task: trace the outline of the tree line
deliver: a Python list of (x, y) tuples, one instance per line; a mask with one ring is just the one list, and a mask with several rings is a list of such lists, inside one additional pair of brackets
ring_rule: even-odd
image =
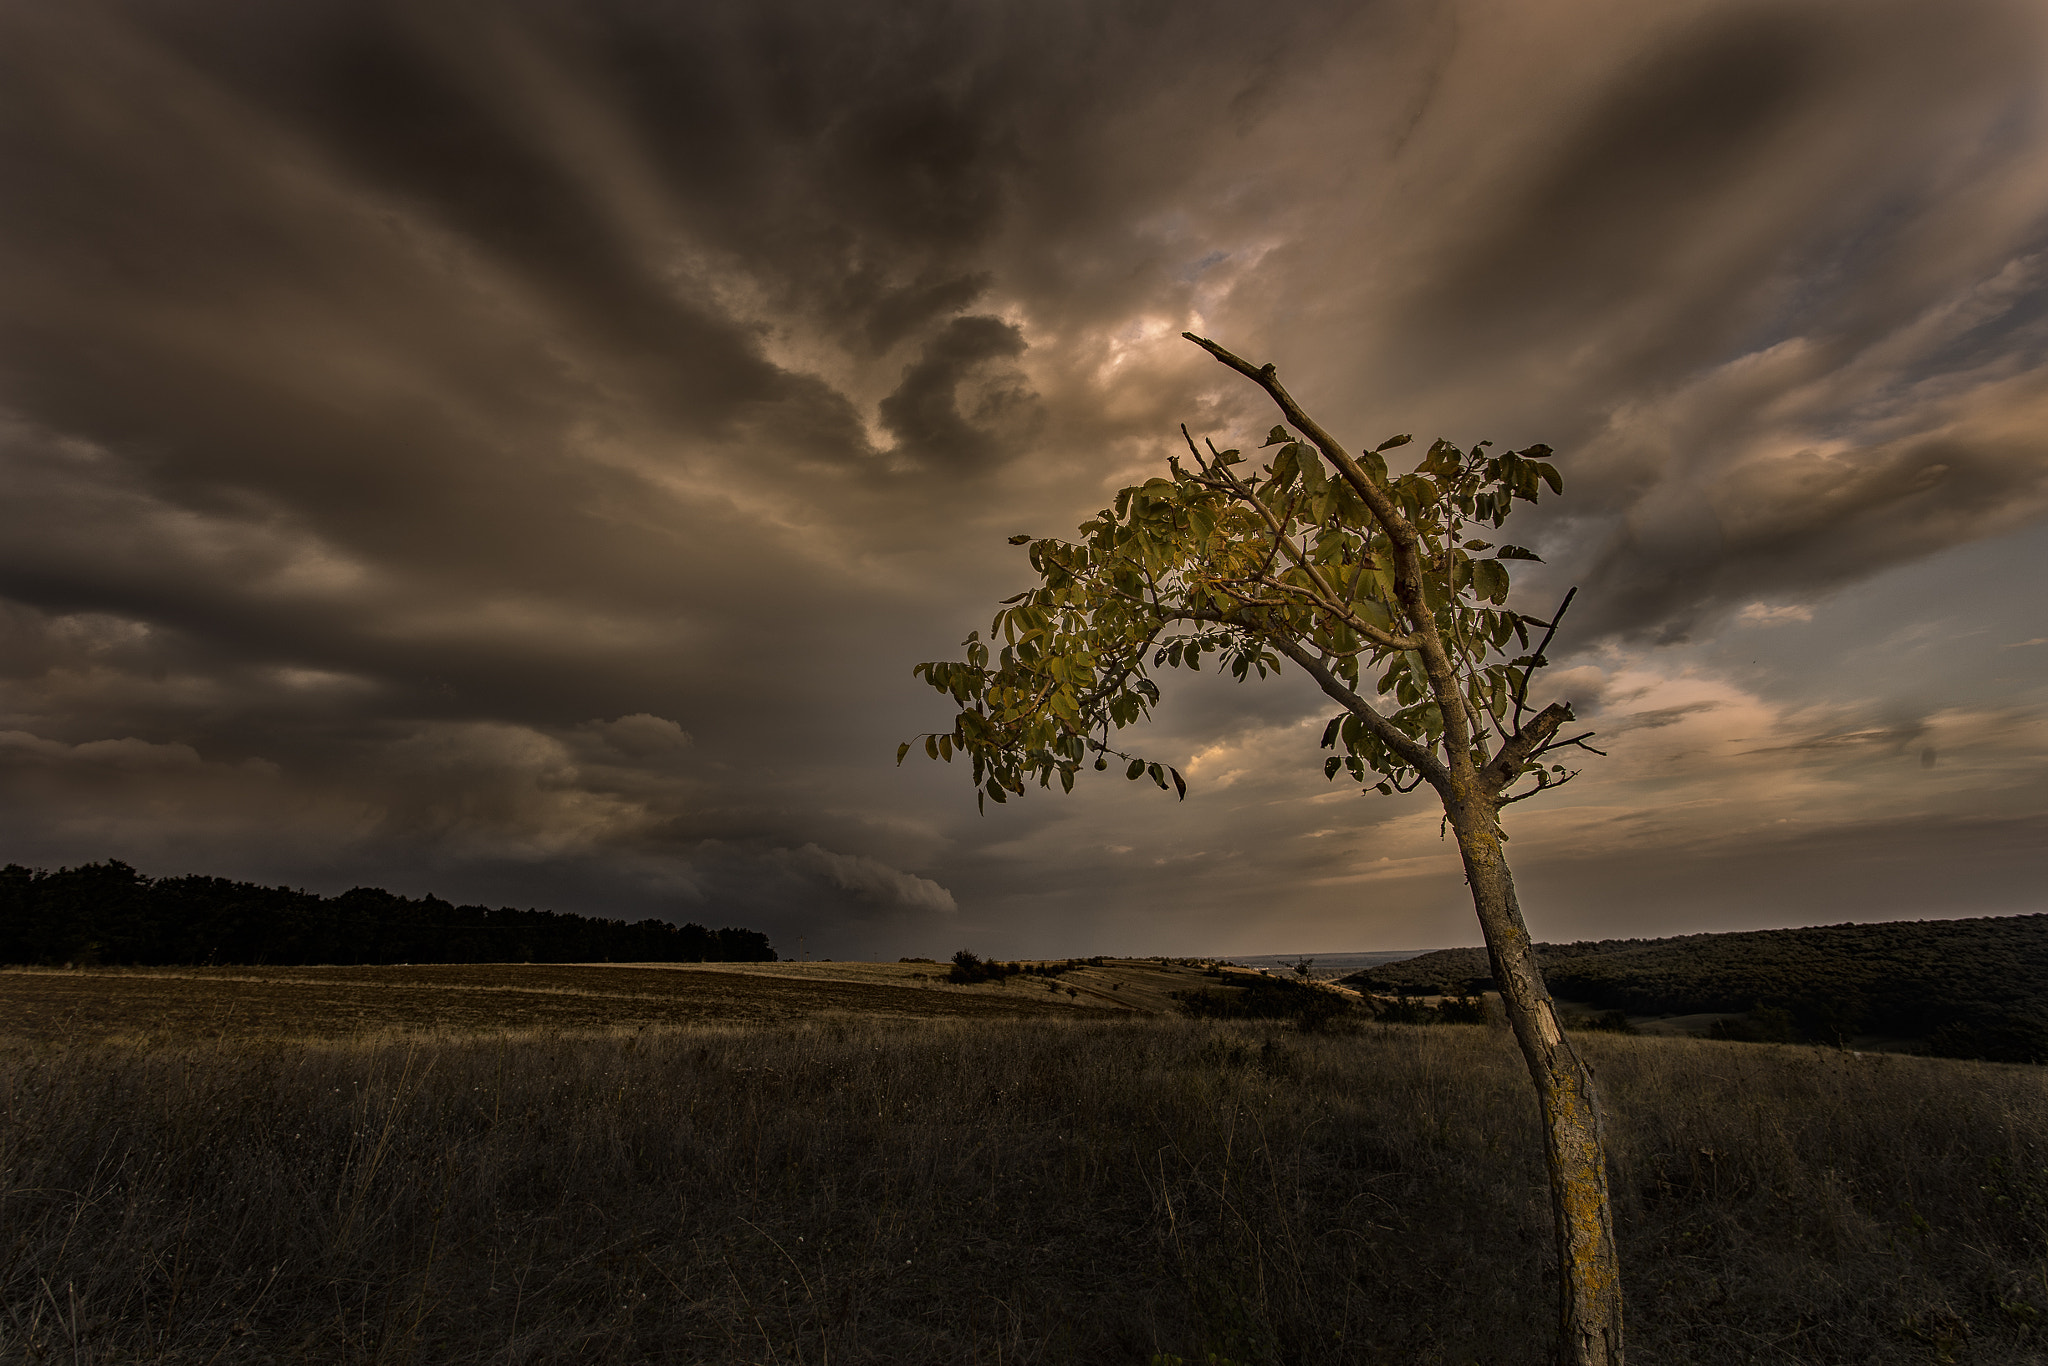
[(48, 871), (11, 864), (0, 870), (0, 963), (42, 965), (360, 965), (401, 963), (777, 961), (777, 954), (763, 932), (644, 919), (636, 922), (538, 910), (455, 905), (432, 895), (412, 899), (378, 888), (358, 887), (334, 897), (201, 875), (152, 878), (113, 860)]
[[(1915, 1040), (1935, 1055), (2019, 1062), (2048, 1062), (2048, 913), (1938, 921), (1893, 922), (1536, 945), (1546, 978), (1558, 996), (1634, 1015), (1737, 1014), (1717, 1030), (1723, 1038), (1840, 1043), (1859, 1035)], [(1368, 991), (1465, 993), (1494, 989), (1484, 950), (1475, 948), (1446, 950), (1364, 970), (1346, 982)]]

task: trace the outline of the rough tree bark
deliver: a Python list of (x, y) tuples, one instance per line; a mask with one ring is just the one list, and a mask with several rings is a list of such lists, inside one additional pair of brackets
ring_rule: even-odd
[(1483, 796), (1469, 802), (1447, 803), (1485, 940), (1493, 976), (1538, 1095), (1543, 1123), (1560, 1287), (1558, 1360), (1571, 1366), (1621, 1366), (1623, 1359), (1623, 1304), (1608, 1189), (1603, 1118), (1594, 1076), (1565, 1036), (1537, 964), (1500, 845), (1496, 807)]

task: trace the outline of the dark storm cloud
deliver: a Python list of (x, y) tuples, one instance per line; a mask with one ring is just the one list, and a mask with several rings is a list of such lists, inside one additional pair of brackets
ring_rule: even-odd
[[(1343, 431), (1415, 430), (1558, 446), (1571, 496), (1528, 526), (1553, 563), (1528, 588), (1581, 581), (1582, 705), (1632, 745), (1600, 793), (1676, 794), (1696, 820), (1659, 828), (1660, 848), (1717, 849), (1756, 754), (1798, 755), (1772, 812), (1852, 790), (1872, 747), (1801, 742), (1906, 728), (1942, 753), (1922, 797), (1956, 821), (2013, 780), (1995, 755), (2037, 752), (2024, 683), (1961, 705), (1846, 695), (1812, 662), (1751, 688), (1645, 644), (1802, 629), (1831, 590), (2030, 525), (2048, 508), (2040, 18), (2024, 4), (1690, 4), (1619, 13), (1587, 4), (1485, 12), (1429, 3), (876, 5), (141, 1), (0, 9), (0, 809), (11, 858), (43, 863), (120, 855), (145, 866), (705, 919), (726, 906), (822, 953), (931, 951), (935, 935), (1045, 952), (1233, 934), (1247, 902), (1327, 915), (1362, 889), (1423, 886), (1443, 857), (1413, 813), (1299, 786), (1320, 708), (1299, 690), (1186, 689), (1153, 734), (1199, 781), (1187, 806), (1135, 803), (1121, 786), (973, 818), (956, 772), (887, 766), (897, 740), (944, 722), (907, 670), (950, 649), (1025, 572), (1004, 535), (1063, 532), (1159, 461), (1180, 421), (1224, 439), (1272, 419), (1177, 335), (1189, 327), (1268, 360)], [(1847, 825), (1898, 817), (1869, 796), (1844, 799)]]
[[(1610, 311), (1633, 295), (1666, 286), (1674, 248), (1689, 238), (1699, 217), (1744, 192), (1798, 115), (1830, 98), (1842, 51), (1818, 13), (1793, 7), (1757, 7), (1709, 17), (1666, 36), (1656, 49), (1616, 70), (1589, 110), (1569, 123), (1526, 180), (1481, 219), (1480, 236), (1443, 261), (1412, 306), (1411, 324), (1436, 332), (1442, 345), (1468, 359), (1471, 346), (1503, 350), (1554, 345), (1592, 315)], [(1661, 342), (1691, 349), (1715, 340), (1700, 329), (1679, 329)]]
[(1013, 380), (993, 387), (963, 407), (962, 387), (993, 361), (1016, 358), (1028, 349), (1018, 329), (993, 316), (958, 317), (927, 342), (917, 360), (905, 368), (902, 383), (879, 403), (879, 418), (907, 454), (944, 464), (978, 464), (1022, 445), (1031, 432), (1017, 429), (1019, 419), (1027, 417), (1030, 393)]

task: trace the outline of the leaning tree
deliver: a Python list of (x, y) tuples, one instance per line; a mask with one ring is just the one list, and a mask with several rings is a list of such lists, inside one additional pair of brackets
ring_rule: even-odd
[(1310, 417), (1281, 385), (1271, 364), (1258, 368), (1203, 337), (1185, 336), (1268, 393), (1284, 419), (1261, 449), (1279, 448), (1264, 467), (1186, 436), (1190, 464), (1169, 460), (1170, 474), (1124, 490), (1070, 542), (1020, 536), (1041, 584), (1004, 602), (986, 639), (970, 633), (963, 661), (919, 663), (914, 671), (960, 707), (950, 731), (920, 737), (933, 759), (969, 758), (980, 804), (1023, 793), (1029, 780), (1070, 790), (1081, 768), (1121, 762), (1128, 777), (1187, 792), (1180, 772), (1117, 748), (1113, 734), (1147, 716), (1160, 695), (1151, 673), (1165, 666), (1198, 670), (1205, 655), (1241, 680), (1296, 665), (1341, 709), (1324, 730), (1325, 771), (1389, 793), (1430, 785), (1456, 838), (1501, 999), (1540, 1098), (1561, 1286), (1559, 1360), (1577, 1366), (1622, 1362), (1622, 1304), (1608, 1193), (1601, 1114), (1593, 1075), (1566, 1038), (1535, 959), (1503, 852), (1502, 809), (1570, 779), (1556, 752), (1591, 738), (1564, 734), (1570, 705), (1530, 706), (1529, 687), (1571, 596), (1545, 621), (1507, 607), (1510, 561), (1537, 559), (1529, 550), (1484, 540), (1523, 501), (1563, 487), (1545, 446), (1498, 453), (1436, 441), (1412, 473), (1391, 476), (1382, 453), (1410, 442), (1401, 435), (1355, 455)]

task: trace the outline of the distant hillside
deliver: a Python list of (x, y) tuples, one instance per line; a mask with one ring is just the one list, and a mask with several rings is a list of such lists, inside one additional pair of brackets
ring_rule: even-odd
[[(1871, 924), (1536, 945), (1551, 990), (1560, 997), (1640, 1016), (1749, 1011), (1751, 1021), (1728, 1032), (1733, 1036), (1799, 1038), (1836, 1043), (1861, 1034), (1923, 1041), (1933, 1053), (2011, 1061), (2048, 1062), (2048, 914)], [(1373, 992), (1421, 994), (1494, 989), (1482, 949), (1453, 949), (1373, 967), (1343, 980)]]
[(11, 864), (0, 870), (0, 964), (259, 965), (438, 963), (775, 961), (777, 956), (764, 933), (731, 927), (716, 930), (649, 919), (633, 923), (539, 910), (457, 906), (432, 896), (415, 899), (361, 886), (335, 897), (198, 875), (151, 879), (118, 860), (48, 872)]

